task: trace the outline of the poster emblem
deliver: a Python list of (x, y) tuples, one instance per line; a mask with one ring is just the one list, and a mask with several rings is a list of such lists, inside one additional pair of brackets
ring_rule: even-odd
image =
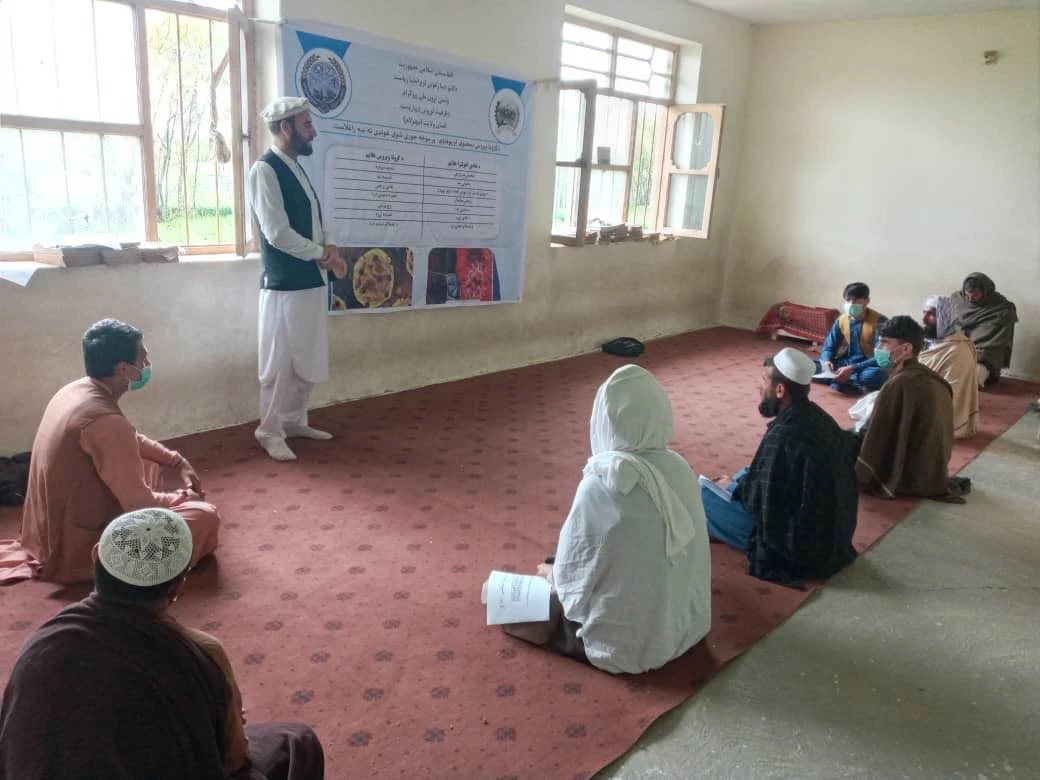
[(331, 117), (340, 114), (349, 102), (351, 95), (351, 83), (349, 73), (343, 60), (328, 49), (318, 48), (307, 52), (300, 61), (296, 73), (299, 91), (313, 106), (316, 113), (323, 117)]

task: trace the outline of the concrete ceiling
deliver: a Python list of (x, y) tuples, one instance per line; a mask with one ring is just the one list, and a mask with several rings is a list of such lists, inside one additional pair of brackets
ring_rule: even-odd
[(1040, 0), (690, 0), (693, 4), (719, 11), (754, 23), (763, 24), (850, 19), (874, 18), (888, 16), (916, 16), (984, 11), (1011, 8), (1038, 8)]

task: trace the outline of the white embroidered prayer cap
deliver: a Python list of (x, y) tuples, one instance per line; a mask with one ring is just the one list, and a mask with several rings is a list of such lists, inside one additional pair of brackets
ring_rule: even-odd
[(104, 569), (115, 578), (127, 584), (142, 587), (150, 587), (171, 581), (183, 573), (191, 561), (193, 545), (191, 532), (185, 520), (175, 512), (164, 508), (145, 508), (122, 514), (105, 527), (99, 543), (99, 559)]
[(923, 311), (935, 310), (938, 306), (939, 302), (939, 295), (933, 295), (926, 299), (923, 304)]
[(793, 348), (785, 348), (773, 356), (773, 364), (779, 373), (789, 380), (800, 385), (809, 385), (815, 373), (815, 366), (813, 362), (807, 355)]
[(281, 121), (312, 110), (312, 106), (306, 98), (286, 96), (277, 98), (260, 112), (262, 119), (267, 122)]

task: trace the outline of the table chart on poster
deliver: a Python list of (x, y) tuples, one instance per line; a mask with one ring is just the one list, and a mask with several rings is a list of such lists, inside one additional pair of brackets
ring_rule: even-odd
[(436, 150), (421, 152), (384, 151), (337, 144), (329, 149), (327, 163), (328, 198), (334, 219), (354, 241), (379, 241), (389, 233), (411, 241), (426, 239), (434, 241), (483, 240), (496, 238), (499, 230), (499, 172), (494, 161)]

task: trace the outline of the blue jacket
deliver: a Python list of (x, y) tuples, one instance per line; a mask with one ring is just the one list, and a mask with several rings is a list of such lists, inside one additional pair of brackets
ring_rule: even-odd
[[(840, 355), (840, 363), (850, 366), (857, 371), (867, 368), (877, 368), (878, 364), (873, 356), (867, 356), (863, 351), (861, 340), (863, 321), (850, 318), (849, 328), (850, 336), (848, 345), (841, 327), (842, 317), (838, 317), (833, 324), (821, 350), (820, 358), (821, 363), (835, 360), (835, 356)], [(876, 324), (876, 332), (874, 342), (876, 348), (880, 341), (880, 326), (888, 320), (881, 314)]]

